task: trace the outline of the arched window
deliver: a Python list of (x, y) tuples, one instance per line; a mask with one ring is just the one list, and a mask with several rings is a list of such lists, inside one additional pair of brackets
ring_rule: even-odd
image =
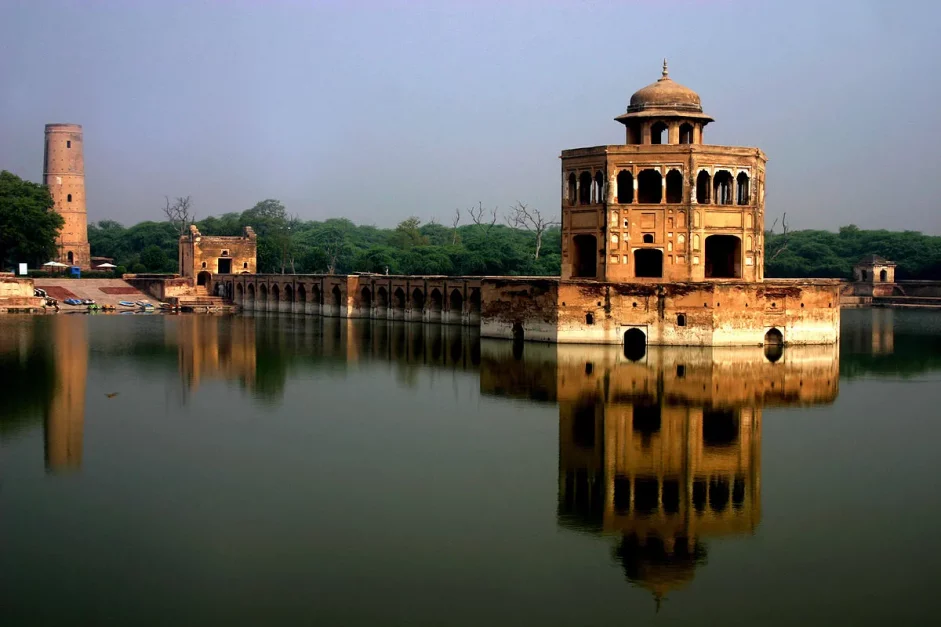
[(705, 238), (705, 278), (741, 278), (742, 273), (741, 262), (741, 241), (738, 237), (731, 235), (712, 235)]
[(361, 293), (361, 308), (371, 308), (372, 304), (372, 293), (369, 287), (367, 286), (362, 288)]
[(697, 203), (702, 204), (707, 204), (711, 202), (711, 176), (707, 171), (703, 170), (697, 176), (697, 189), (696, 193)]
[(888, 278), (887, 270), (884, 269), (880, 271), (879, 278), (880, 282), (887, 282), (887, 276)]
[(681, 327), (685, 327), (686, 325), (686, 315), (682, 313), (681, 313), (677, 315), (677, 326)]
[(72, 196), (73, 195), (69, 194), (67, 196), (67, 202), (71, 203), (72, 201)]
[(643, 234), (643, 243), (650, 243), (650, 244), (654, 243), (654, 235), (650, 233), (647, 233)]
[(568, 187), (567, 191), (568, 195), (568, 202), (570, 206), (574, 206), (576, 204), (577, 192), (577, 181), (575, 173), (570, 173), (568, 177)]
[(688, 123), (683, 123), (679, 129), (679, 144), (693, 144), (693, 126)]
[(74, 265), (74, 255), (72, 251), (69, 251), (67, 255), (67, 259), (69, 266)]
[(481, 296), (479, 288), (472, 288), (471, 291), (469, 300), (470, 310), (473, 313), (480, 313), (481, 309)]
[(647, 169), (640, 172), (638, 176), (638, 202), (644, 204), (659, 204), (662, 199), (662, 177), (659, 170), (651, 169)]
[(678, 170), (674, 169), (669, 171), (666, 178), (666, 202), (672, 204), (678, 204), (682, 202), (683, 192), (683, 175)]
[(443, 307), (443, 297), (440, 291), (435, 287), (430, 294), (430, 310), (434, 312), (440, 312)]
[(579, 234), (572, 238), (574, 253), (572, 277), (596, 278), (597, 274), (597, 266), (598, 246), (596, 236), (587, 234)]
[(662, 121), (657, 121), (652, 125), (650, 130), (651, 138), (651, 144), (669, 144), (668, 133), (668, 125)]
[(259, 299), (264, 303), (266, 303), (268, 299), (268, 292), (267, 287), (264, 283), (259, 286)]
[(733, 203), (732, 194), (732, 185), (733, 179), (731, 173), (726, 170), (721, 170), (716, 172), (713, 182), (713, 191), (716, 204), (720, 204), (729, 205)]
[(739, 173), (736, 178), (737, 186), (737, 205), (748, 205), (750, 200), (749, 179), (748, 174), (744, 171)]
[(663, 255), (662, 251), (654, 249), (636, 249), (634, 253), (635, 276), (641, 278), (659, 278), (663, 276)]
[(276, 303), (280, 301), (280, 290), (277, 284), (276, 284), (271, 287), (270, 293), (272, 301)]
[(617, 180), (617, 202), (621, 204), (628, 204), (633, 203), (634, 197), (633, 176), (630, 170), (623, 170), (618, 173)]
[(298, 286), (297, 295), (297, 301), (302, 304), (305, 304), (307, 300), (307, 292), (305, 286), (302, 284)]
[(603, 172), (599, 171), (595, 175), (594, 185), (595, 201), (597, 203), (603, 203), (604, 199), (605, 177)]
[(376, 294), (377, 298), (377, 307), (381, 309), (387, 309), (389, 301), (388, 293), (385, 287), (380, 286), (377, 290)]
[(322, 305), (322, 293), (319, 285), (312, 285), (312, 302), (318, 306)]
[(289, 284), (284, 285), (284, 300), (287, 302), (294, 302), (294, 296), (293, 287)]
[(333, 304), (336, 308), (339, 313), (342, 303), (342, 294), (340, 289), (338, 285), (335, 285), (332, 290)]
[(394, 308), (398, 310), (404, 310), (406, 305), (406, 296), (401, 286), (394, 291)]
[(591, 199), (592, 177), (590, 172), (582, 172), (579, 178), (579, 205), (586, 205), (591, 204)]

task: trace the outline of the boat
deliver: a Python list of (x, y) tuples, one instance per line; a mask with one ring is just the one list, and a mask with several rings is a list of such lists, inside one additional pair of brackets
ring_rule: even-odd
[(119, 301), (118, 305), (122, 306), (123, 307), (134, 307), (136, 306), (134, 302), (130, 301)]
[(74, 306), (78, 305), (82, 305), (83, 303), (80, 299), (74, 298), (69, 298), (62, 301), (66, 304)]

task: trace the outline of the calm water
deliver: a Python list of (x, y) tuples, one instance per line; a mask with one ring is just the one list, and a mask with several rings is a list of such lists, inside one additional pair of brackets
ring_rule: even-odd
[(3, 625), (667, 625), (922, 624), (938, 619), (941, 597), (935, 590), (941, 558), (941, 315), (923, 312), (844, 310), (842, 347), (791, 347), (769, 360), (760, 349), (652, 349), (639, 361), (627, 360), (620, 349), (490, 342), (462, 328), (281, 317), (97, 316), (0, 317), (0, 603)]

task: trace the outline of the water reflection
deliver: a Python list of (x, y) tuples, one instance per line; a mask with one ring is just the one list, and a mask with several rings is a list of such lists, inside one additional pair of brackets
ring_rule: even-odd
[(838, 394), (839, 357), (836, 347), (789, 347), (771, 361), (761, 348), (650, 348), (639, 362), (611, 347), (527, 346), (521, 359), (512, 358), (504, 344), (485, 343), (482, 360), (481, 393), (557, 403), (559, 410), (559, 469), (558, 522), (562, 527), (582, 532), (618, 535), (613, 554), (630, 582), (649, 589), (657, 600), (693, 579), (695, 568), (706, 561), (708, 538), (754, 533), (761, 519), (761, 419), (764, 406), (810, 405), (833, 402)]

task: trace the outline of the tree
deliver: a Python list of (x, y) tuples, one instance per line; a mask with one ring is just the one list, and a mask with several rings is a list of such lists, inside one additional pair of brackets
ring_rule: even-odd
[(56, 253), (56, 239), (64, 223), (63, 217), (53, 210), (54, 203), (47, 187), (23, 180), (6, 170), (0, 172), (0, 265), (22, 262), (35, 264), (45, 262)]
[(186, 234), (189, 225), (195, 222), (195, 214), (192, 209), (191, 196), (182, 197), (178, 197), (171, 203), (169, 197), (165, 196), (165, 205), (163, 212), (171, 224), (178, 230), (180, 238)]
[(487, 235), (495, 224), (498, 217), (498, 209), (495, 207), (489, 211), (483, 209), (481, 201), (477, 207), (472, 207), (466, 211), (470, 217), (472, 222), (476, 225)]
[(538, 209), (531, 209), (524, 203), (517, 201), (515, 205), (510, 208), (510, 214), (507, 219), (510, 226), (517, 229), (522, 229), (530, 231), (535, 234), (535, 250), (534, 259), (538, 260), (542, 246), (543, 235), (549, 227), (559, 224), (559, 221), (552, 221), (543, 217)]
[(161, 272), (165, 270), (169, 262), (169, 258), (162, 248), (156, 245), (150, 245), (140, 254), (140, 263), (147, 267), (148, 271), (153, 272)]
[(766, 263), (774, 261), (779, 256), (787, 249), (789, 242), (789, 231), (786, 219), (786, 211), (781, 219), (783, 231), (780, 237), (774, 237), (774, 230), (778, 221), (776, 218), (768, 232), (766, 239), (766, 245), (767, 249), (765, 253)]
[(428, 240), (422, 233), (420, 229), (421, 221), (416, 217), (413, 216), (397, 224), (393, 237), (393, 243), (398, 247), (406, 250), (416, 246), (420, 246), (428, 244)]

